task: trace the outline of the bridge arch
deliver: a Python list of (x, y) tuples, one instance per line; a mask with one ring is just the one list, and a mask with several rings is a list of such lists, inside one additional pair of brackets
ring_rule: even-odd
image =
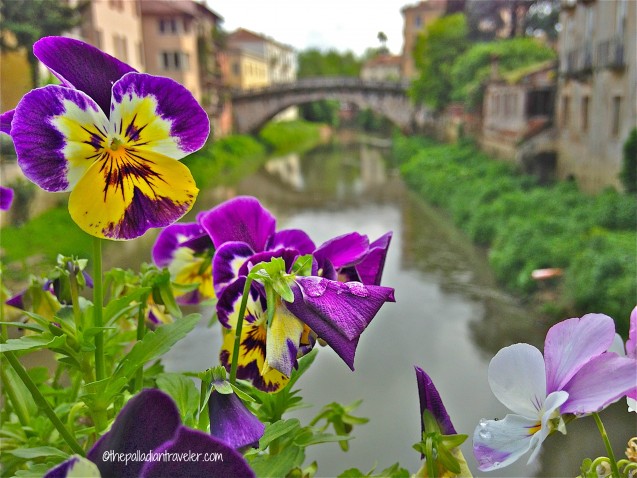
[(258, 131), (264, 124), (278, 113), (291, 106), (328, 99), (355, 104), (362, 108), (368, 108), (386, 117), (407, 133), (411, 132), (425, 121), (425, 112), (412, 104), (407, 94), (408, 82), (391, 82), (365, 81), (357, 78), (323, 77), (325, 78), (303, 79), (293, 83), (278, 84), (259, 89), (233, 92), (232, 97), (235, 130), (239, 133), (252, 133)]

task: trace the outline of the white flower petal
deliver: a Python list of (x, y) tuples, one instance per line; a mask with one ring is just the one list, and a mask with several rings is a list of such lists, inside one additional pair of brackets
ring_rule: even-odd
[(498, 400), (514, 412), (526, 417), (534, 419), (539, 416), (539, 412), (542, 408), (546, 395), (546, 376), (543, 356), (538, 349), (528, 344), (519, 343), (502, 349), (493, 357), (490, 363), (488, 373), (489, 383), (494, 394)]
[(518, 459), (531, 448), (534, 435), (540, 425), (539, 418), (533, 419), (517, 415), (509, 414), (502, 420), (483, 420), (475, 430), (473, 440), (473, 451), (481, 471), (490, 471), (510, 465)]
[(559, 391), (549, 394), (544, 403), (544, 407), (543, 414), (541, 418), (541, 427), (533, 437), (531, 448), (533, 450), (529, 458), (528, 463), (534, 460), (537, 456), (543, 442), (546, 438), (553, 430), (552, 426), (548, 423), (551, 419), (559, 417), (559, 407), (568, 400), (569, 394), (563, 391)]

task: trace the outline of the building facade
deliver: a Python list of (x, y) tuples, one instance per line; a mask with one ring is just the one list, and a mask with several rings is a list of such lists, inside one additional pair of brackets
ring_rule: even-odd
[(557, 106), (557, 124), (559, 132), (557, 173), (560, 178), (575, 178), (583, 191), (596, 192), (609, 185), (621, 189), (618, 175), (622, 165), (622, 149), (630, 131), (637, 123), (637, 2), (630, 0), (563, 0), (560, 16), (562, 28), (558, 39), (560, 60)]
[[(81, 25), (76, 33), (69, 36), (76, 36), (128, 64), (139, 71), (145, 71), (140, 2), (136, 0), (90, 0), (84, 11)], [(75, 0), (76, 4), (80, 0)]]
[(447, 0), (422, 0), (418, 4), (405, 6), (401, 10), (403, 17), (403, 39), (402, 62), (401, 68), (403, 77), (409, 79), (413, 78), (417, 73), (414, 62), (413, 53), (418, 35), (422, 33), (430, 23), (444, 14), (447, 6)]
[(363, 80), (376, 81), (398, 81), (401, 77), (401, 73), (402, 57), (393, 55), (381, 54), (371, 59), (365, 63), (361, 69), (361, 73), (360, 75)]

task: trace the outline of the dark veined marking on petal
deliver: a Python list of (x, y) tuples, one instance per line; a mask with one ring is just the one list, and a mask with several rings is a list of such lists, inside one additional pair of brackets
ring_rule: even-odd
[(155, 198), (150, 198), (143, 193), (137, 186), (134, 186), (132, 200), (124, 212), (122, 219), (117, 222), (110, 222), (101, 232), (107, 237), (123, 239), (130, 239), (141, 236), (147, 229), (154, 227), (163, 227), (170, 224), (187, 212), (194, 197), (188, 194), (190, 201), (184, 202), (177, 202), (167, 197), (156, 196)]
[(144, 182), (152, 192), (155, 198), (160, 197), (157, 192), (158, 182), (168, 184), (161, 174), (152, 169), (154, 162), (146, 159), (127, 148), (123, 148), (121, 153), (115, 155), (106, 150), (103, 158), (103, 162), (100, 171), (105, 172), (104, 201), (110, 187), (114, 187), (116, 192), (119, 188), (123, 199), (126, 200), (125, 193), (125, 182), (130, 180), (133, 184), (135, 181)]
[(91, 145), (97, 151), (101, 150), (104, 144), (104, 140), (106, 140), (106, 134), (100, 130), (100, 129), (96, 124), (91, 125), (97, 130), (97, 132), (93, 131), (82, 125), (79, 126), (92, 137), (87, 141), (83, 141), (83, 143)]
[(130, 142), (134, 142), (133, 146), (140, 146), (148, 143), (146, 142), (139, 142), (140, 136), (142, 132), (148, 125), (148, 123), (139, 127), (134, 123), (137, 117), (136, 113), (126, 129), (125, 135)]
[(263, 326), (259, 325), (251, 328), (247, 331), (245, 339), (242, 341), (242, 345), (245, 349), (245, 353), (246, 355), (252, 352), (258, 353), (265, 358), (266, 348), (266, 331)]
[[(239, 364), (237, 368), (237, 379), (248, 380), (258, 389), (270, 393), (276, 392), (288, 382), (283, 376), (281, 382), (266, 381), (261, 374), (256, 360), (254, 360), (244, 365)], [(229, 374), (231, 365), (231, 352), (222, 348), (219, 355), (220, 362), (226, 369)], [(234, 329), (226, 333), (231, 333), (234, 337)]]

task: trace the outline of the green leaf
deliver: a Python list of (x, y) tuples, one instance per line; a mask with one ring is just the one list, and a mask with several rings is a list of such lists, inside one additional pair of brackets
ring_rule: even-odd
[(172, 397), (181, 413), (182, 419), (185, 425), (194, 427), (194, 417), (199, 405), (199, 393), (193, 380), (181, 374), (175, 373), (163, 373), (157, 376), (156, 381), (158, 388), (166, 392)]
[(282, 436), (295, 433), (300, 427), (300, 421), (295, 418), (294, 419), (282, 420), (267, 425), (264, 434), (259, 441), (260, 449), (265, 450), (272, 441)]
[(131, 350), (121, 361), (111, 379), (113, 381), (123, 378), (130, 380), (133, 376), (138, 368), (148, 362), (161, 356), (170, 350), (173, 345), (186, 336), (189, 332), (193, 330), (201, 318), (201, 314), (191, 314), (170, 324), (163, 325), (153, 332), (147, 333), (142, 340), (136, 343)]
[(149, 294), (151, 290), (150, 287), (139, 287), (132, 292), (120, 298), (110, 301), (104, 309), (103, 316), (103, 321), (106, 325), (118, 319), (122, 315), (126, 313), (132, 309), (137, 308), (139, 303), (145, 295)]
[(257, 477), (285, 477), (294, 468), (301, 466), (305, 458), (304, 450), (297, 446), (289, 446), (278, 454), (274, 455), (260, 455), (254, 458), (250, 463), (250, 465)]
[(63, 346), (66, 340), (66, 336), (53, 337), (49, 332), (44, 334), (35, 336), (24, 336), (17, 339), (10, 339), (0, 345), (0, 353), (3, 353), (11, 351), (23, 351), (28, 350), (33, 351), (46, 348), (58, 348)]
[(0, 322), (0, 325), (10, 326), (15, 327), (17, 327), (21, 329), (29, 330), (37, 332), (44, 332), (45, 330), (46, 329), (40, 326), (41, 325), (19, 322)]
[(21, 416), (26, 417), (30, 424), (31, 417), (37, 416), (38, 408), (29, 391), (12, 367), (3, 365), (3, 368), (1, 372), (2, 377), (5, 387), (5, 392), (10, 389), (15, 395), (16, 403), (11, 402), (12, 406), (19, 409)]
[(329, 433), (324, 433), (320, 432), (315, 434), (311, 432), (307, 434), (300, 434), (295, 438), (294, 443), (304, 448), (309, 446), (323, 443), (336, 442), (351, 440), (354, 437), (342, 435), (336, 435)]
[(58, 449), (53, 447), (47, 446), (40, 446), (42, 447), (24, 448), (20, 448), (11, 450), (7, 450), (6, 452), (17, 457), (27, 459), (31, 459), (54, 456), (55, 457), (59, 457), (64, 459), (68, 458), (69, 454)]
[(351, 468), (344, 471), (340, 474), (339, 473), (338, 478), (364, 478), (369, 476), (369, 474), (365, 474), (358, 469), (356, 468)]

